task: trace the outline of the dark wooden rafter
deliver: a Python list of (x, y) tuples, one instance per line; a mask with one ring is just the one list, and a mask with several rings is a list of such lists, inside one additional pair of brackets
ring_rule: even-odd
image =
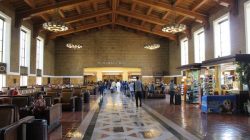
[(50, 20), (47, 14), (41, 14), (40, 16), (47, 22)]
[(191, 11), (190, 10), (178, 7), (173, 7), (172, 5), (161, 2), (148, 0), (131, 0), (134, 2), (142, 4), (148, 6), (150, 6), (157, 9), (166, 11), (175, 12), (177, 14), (188, 17), (194, 19), (199, 22), (202, 23), (208, 23), (208, 19), (207, 15), (206, 15), (199, 13)]
[[(94, 11), (98, 11), (98, 7), (96, 2), (93, 2), (92, 4)], [(96, 16), (96, 22), (100, 21), (99, 20), (99, 16)]]
[(117, 4), (117, 0), (112, 0), (112, 29), (114, 29), (115, 22), (116, 20), (116, 16)]
[(79, 15), (66, 18), (63, 18), (62, 21), (64, 21), (64, 22), (69, 24), (70, 23), (77, 22), (79, 21), (88, 19), (98, 17), (96, 16), (101, 16), (109, 14), (113, 13), (112, 12), (112, 11), (108, 9), (104, 10), (98, 10), (98, 11), (85, 14), (83, 14)]
[(75, 7), (77, 12), (79, 13), (77, 14), (82, 14), (82, 11), (79, 5), (78, 5)]
[[(203, 0), (199, 3), (198, 3), (194, 6), (193, 7), (191, 11), (194, 12), (200, 8), (202, 6), (208, 2), (212, 0)], [(180, 23), (184, 21), (187, 17), (183, 17), (178, 21), (176, 22), (179, 23)], [(206, 24), (208, 24), (208, 21), (203, 24), (207, 26)]]
[(64, 13), (62, 9), (58, 9), (58, 12), (61, 17), (61, 18), (65, 18), (65, 17)]
[(23, 1), (31, 7), (31, 8), (35, 8), (36, 7), (34, 1), (35, 0), (25, 0)]
[(185, 1), (183, 0), (176, 0), (174, 4), (172, 5), (175, 6), (176, 6), (181, 3)]
[[(132, 3), (132, 5), (130, 11), (133, 12), (135, 10), (136, 4), (137, 3)], [(128, 17), (128, 22), (132, 21), (131, 20), (131, 17)]]
[(29, 10), (25, 11), (17, 11), (17, 13), (16, 13), (20, 19), (23, 19), (31, 16), (38, 15), (49, 12), (51, 10), (60, 8), (58, 9), (61, 9), (71, 7), (73, 7), (81, 5), (88, 5), (92, 3), (93, 1), (97, 2), (102, 0), (86, 0), (88, 1), (84, 0), (68, 0), (70, 1), (66, 1), (58, 2), (54, 3), (39, 7)]
[(74, 28), (68, 30), (64, 32), (59, 33), (55, 33), (49, 34), (49, 37), (47, 38), (51, 39), (55, 39), (57, 37), (66, 35), (74, 33), (79, 32), (86, 30), (92, 29), (95, 28), (102, 26), (106, 26), (107, 25), (112, 24), (112, 21), (106, 20), (108, 21), (104, 21), (90, 24), (80, 26), (74, 29)]
[(168, 23), (168, 22), (167, 20), (163, 20), (158, 18), (149, 16), (142, 14), (137, 13), (125, 10), (117, 10), (116, 13), (120, 15), (126, 16), (137, 19), (142, 20), (146, 22), (147, 22), (160, 25), (164, 25)]
[[(153, 9), (154, 8), (150, 7), (149, 8), (146, 14), (146, 15), (150, 15)], [(142, 20), (141, 25), (142, 26), (144, 26), (145, 22), (146, 21)]]
[(117, 21), (116, 24), (126, 27), (137, 30), (142, 31), (144, 32), (153, 34), (159, 36), (167, 38), (172, 40), (176, 40), (176, 35), (172, 34), (165, 33), (160, 31), (153, 31), (144, 27), (143, 27), (139, 25), (132, 24), (124, 21)]

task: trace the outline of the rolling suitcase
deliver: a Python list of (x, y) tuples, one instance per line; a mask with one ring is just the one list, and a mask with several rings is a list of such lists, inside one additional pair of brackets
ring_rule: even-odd
[(175, 94), (175, 105), (181, 105), (181, 95), (179, 94)]

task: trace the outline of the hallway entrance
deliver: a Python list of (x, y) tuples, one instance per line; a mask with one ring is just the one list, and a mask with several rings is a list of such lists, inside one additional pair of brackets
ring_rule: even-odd
[[(141, 76), (141, 68), (137, 68), (119, 67), (94, 67), (92, 68), (84, 68), (83, 71), (84, 78), (86, 78), (93, 77), (90, 79), (94, 82), (106, 80), (118, 80), (127, 81), (131, 79), (136, 76)], [(84, 79), (84, 81), (88, 80), (89, 79)]]

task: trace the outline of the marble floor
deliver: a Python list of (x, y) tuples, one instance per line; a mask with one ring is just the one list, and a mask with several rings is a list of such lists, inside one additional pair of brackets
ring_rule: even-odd
[(175, 140), (178, 138), (165, 128), (142, 108), (137, 108), (132, 100), (126, 97), (121, 94), (111, 94), (104, 96), (97, 120), (95, 126), (91, 139), (92, 140), (139, 140), (143, 139), (160, 140)]
[(182, 105), (169, 105), (169, 96), (167, 95), (166, 99), (149, 99), (143, 100), (143, 106), (138, 108), (135, 105), (135, 101), (130, 98), (125, 96), (121, 93), (113, 93), (115, 94), (108, 93), (104, 97), (98, 96), (91, 96), (91, 100), (89, 104), (83, 104), (83, 110), (78, 112), (63, 112), (63, 116), (61, 121), (62, 125), (49, 134), (49, 140), (57, 140), (61, 139), (65, 140), (69, 139), (76, 140), (140, 140), (144, 139), (153, 140), (170, 140), (181, 139), (196, 140), (200, 139), (213, 140), (246, 140), (250, 139), (250, 117), (245, 115), (234, 115), (212, 114), (207, 114), (201, 113), (199, 105), (187, 104), (182, 103)]

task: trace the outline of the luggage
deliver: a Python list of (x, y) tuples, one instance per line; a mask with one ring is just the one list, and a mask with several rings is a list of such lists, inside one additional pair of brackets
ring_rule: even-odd
[(181, 95), (179, 94), (175, 94), (175, 105), (181, 105)]

